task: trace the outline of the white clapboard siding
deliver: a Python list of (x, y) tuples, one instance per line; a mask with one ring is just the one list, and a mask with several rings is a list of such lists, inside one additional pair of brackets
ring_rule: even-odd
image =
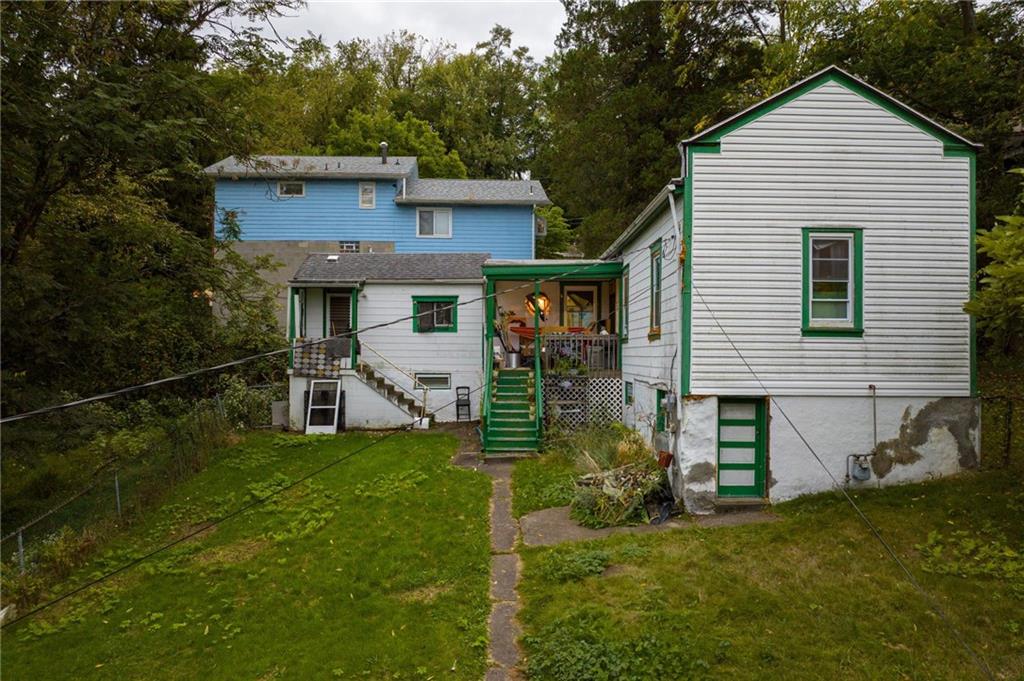
[[(451, 373), (451, 391), (431, 390), (429, 402), (432, 410), (446, 406), (439, 418), (443, 420), (455, 420), (454, 406), (448, 405), (456, 399), (455, 390), (456, 386), (467, 386), (472, 390), (471, 401), (473, 414), (477, 414), (482, 372), (483, 322), (484, 306), (479, 299), (483, 294), (483, 284), (450, 284), (440, 283), (390, 284), (373, 282), (367, 284), (359, 296), (358, 309), (358, 327), (362, 329), (411, 315), (413, 310), (413, 296), (458, 296), (459, 303), (474, 300), (457, 308), (457, 332), (414, 333), (411, 318), (389, 326), (359, 332), (359, 339), (373, 347), (395, 364), (410, 373)], [(403, 388), (412, 391), (412, 383), (364, 346), (360, 359), (379, 369), (380, 373)]]
[[(967, 158), (944, 157), (942, 143), (839, 84), (830, 81), (722, 138), (720, 153), (694, 155), (692, 257), (693, 300), (691, 393), (698, 394), (761, 394), (761, 388), (723, 336), (705, 302), (771, 392), (792, 395), (865, 395), (872, 383), (885, 395), (969, 396), (970, 386), (970, 324), (962, 308), (969, 295), (970, 247), (970, 178)], [(801, 336), (802, 227), (859, 226), (864, 232), (864, 338), (805, 338)]]
[[(666, 390), (677, 385), (681, 372), (679, 359), (674, 357), (677, 347), (679, 297), (677, 285), (677, 249), (667, 198), (665, 208), (653, 218), (650, 225), (629, 242), (623, 261), (629, 268), (629, 294), (628, 342), (622, 345), (623, 380), (633, 382), (638, 407), (643, 401), (642, 397), (652, 385)], [(650, 258), (648, 247), (662, 238), (662, 318), (660, 339), (648, 341), (650, 305)], [(682, 211), (681, 201), (676, 210)]]

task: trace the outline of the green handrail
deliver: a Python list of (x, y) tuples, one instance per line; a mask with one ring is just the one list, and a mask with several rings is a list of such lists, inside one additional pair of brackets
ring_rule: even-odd
[[(534, 362), (534, 387), (535, 409), (535, 428), (539, 444), (542, 427), (541, 394), (542, 390), (541, 375), (541, 350), (540, 319), (539, 320), (540, 309), (539, 304), (534, 306), (534, 342), (533, 346)], [(540, 300), (541, 289), (539, 280), (534, 280), (534, 300)]]

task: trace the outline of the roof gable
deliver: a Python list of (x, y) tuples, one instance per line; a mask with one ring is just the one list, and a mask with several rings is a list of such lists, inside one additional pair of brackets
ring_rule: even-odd
[(979, 145), (946, 128), (889, 95), (833, 65), (826, 68), (735, 115), (720, 122), (681, 142), (680, 147), (718, 144), (723, 137), (813, 90), (826, 83), (836, 83), (875, 104), (897, 117), (943, 143), (946, 152), (976, 150)]

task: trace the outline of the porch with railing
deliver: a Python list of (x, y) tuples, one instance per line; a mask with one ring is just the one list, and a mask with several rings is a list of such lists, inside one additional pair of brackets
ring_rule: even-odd
[(297, 376), (316, 378), (338, 378), (342, 370), (353, 368), (354, 355), (353, 350), (355, 343), (351, 337), (329, 338), (320, 339), (299, 337), (292, 340), (291, 366), (293, 374)]
[(541, 367), (542, 375), (552, 373), (578, 375), (583, 374), (593, 377), (617, 378), (621, 375), (619, 335), (613, 334), (594, 334), (553, 333), (541, 335)]

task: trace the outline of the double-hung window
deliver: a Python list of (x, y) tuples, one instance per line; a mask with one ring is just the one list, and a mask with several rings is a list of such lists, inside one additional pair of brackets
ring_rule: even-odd
[(358, 184), (359, 200), (359, 209), (375, 209), (375, 196), (376, 182), (361, 182)]
[(649, 330), (648, 336), (649, 340), (655, 340), (660, 337), (662, 316), (661, 302), (662, 298), (662, 243), (660, 239), (650, 246), (650, 297)]
[(862, 231), (854, 228), (804, 228), (803, 233), (803, 256), (802, 331), (805, 336), (825, 335), (844, 336), (860, 336), (863, 332), (863, 292)]
[(413, 301), (413, 332), (418, 333), (443, 332), (457, 332), (457, 306), (458, 298), (454, 296), (414, 296)]
[(452, 238), (452, 210), (448, 208), (418, 208), (417, 213), (417, 237), (424, 238)]

